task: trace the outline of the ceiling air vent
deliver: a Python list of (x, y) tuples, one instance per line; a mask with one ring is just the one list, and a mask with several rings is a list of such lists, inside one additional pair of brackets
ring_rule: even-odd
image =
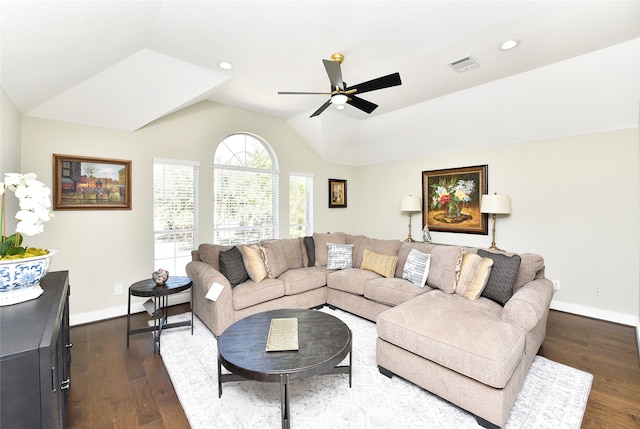
[(467, 56), (451, 62), (449, 64), (450, 67), (459, 72), (465, 71), (478, 66), (478, 64), (471, 56)]

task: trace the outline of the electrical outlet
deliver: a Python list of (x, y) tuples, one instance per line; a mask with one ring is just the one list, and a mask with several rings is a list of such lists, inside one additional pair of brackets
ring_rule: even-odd
[(596, 287), (594, 293), (594, 294), (596, 297), (600, 297), (601, 293), (601, 289), (600, 287)]
[(115, 286), (115, 295), (122, 295), (123, 293), (123, 286), (122, 284), (118, 284), (116, 285)]
[(554, 291), (556, 292), (560, 290), (560, 281), (558, 280), (552, 280), (553, 285), (554, 287)]

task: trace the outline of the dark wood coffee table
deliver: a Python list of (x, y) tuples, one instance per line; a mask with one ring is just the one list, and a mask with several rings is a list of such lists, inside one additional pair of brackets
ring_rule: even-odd
[[(278, 382), (281, 386), (281, 403), (282, 427), (286, 429), (290, 428), (289, 401), (289, 385), (291, 381), (304, 379), (315, 375), (349, 373), (349, 388), (352, 383), (352, 333), (346, 324), (334, 316), (316, 310), (294, 309), (284, 309), (259, 313), (237, 321), (223, 332), (218, 339), (218, 382), (219, 398), (222, 394), (222, 383), (233, 381), (252, 380), (266, 382)], [(265, 351), (271, 322), (275, 318), (298, 318), (298, 350), (290, 351)], [(349, 354), (349, 365), (337, 366)], [(232, 374), (221, 374), (223, 365)]]

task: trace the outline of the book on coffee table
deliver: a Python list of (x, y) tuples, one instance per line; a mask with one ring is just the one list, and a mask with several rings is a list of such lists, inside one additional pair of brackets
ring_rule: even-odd
[(298, 322), (297, 318), (276, 318), (271, 319), (270, 328), (267, 340), (266, 351), (285, 351), (298, 350)]

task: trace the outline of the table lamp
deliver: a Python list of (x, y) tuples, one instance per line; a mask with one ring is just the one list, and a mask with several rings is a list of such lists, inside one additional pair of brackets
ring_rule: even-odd
[(400, 207), (401, 212), (406, 212), (409, 217), (409, 231), (407, 239), (405, 239), (405, 242), (414, 242), (411, 235), (411, 220), (412, 214), (422, 212), (421, 198), (417, 196), (413, 196), (409, 195), (409, 196), (402, 197)]
[(510, 197), (505, 194), (498, 194), (496, 193), (492, 195), (482, 195), (481, 202), (481, 212), (484, 213), (492, 214), (493, 221), (492, 236), (492, 243), (489, 249), (493, 249), (503, 251), (502, 249), (497, 248), (495, 240), (496, 228), (496, 214), (510, 214), (511, 212)]

